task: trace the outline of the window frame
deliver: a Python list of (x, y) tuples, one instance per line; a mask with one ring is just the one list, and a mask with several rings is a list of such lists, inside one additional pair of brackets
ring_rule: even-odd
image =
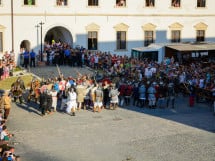
[(196, 30), (196, 42), (204, 42), (205, 40), (205, 32), (207, 31), (203, 30)]
[[(155, 0), (145, 0), (145, 7), (155, 7)], [(152, 6), (151, 4), (152, 2)]]
[[(171, 30), (171, 43), (180, 43), (181, 41), (181, 30)], [(177, 37), (177, 34), (179, 33), (179, 37)], [(177, 32), (178, 32), (178, 33), (174, 33)]]
[[(56, 6), (60, 7), (67, 6), (68, 6), (68, 4), (69, 0), (64, 0), (63, 0), (64, 4), (65, 5), (60, 4), (62, 0), (56, 0)], [(64, 2), (66, 1), (66, 3)], [(58, 1), (59, 1), (59, 2), (58, 3)]]
[(36, 0), (32, 0), (33, 3), (32, 4), (28, 4), (28, 0), (25, 0), (23, 1), (24, 3), (23, 2), (24, 6), (35, 6), (36, 4)]
[[(127, 50), (127, 31), (116, 31), (116, 50)], [(122, 40), (122, 38), (123, 34), (122, 36), (123, 32), (124, 34), (124, 40)], [(124, 49), (123, 47), (124, 45)]]
[[(88, 0), (88, 6), (92, 7), (95, 6), (99, 6), (99, 0)], [(91, 3), (93, 4), (90, 4)]]
[[(88, 31), (88, 38), (87, 42), (88, 44), (87, 43), (88, 50), (98, 50), (98, 31)], [(97, 44), (94, 46), (97, 46), (93, 48), (93, 44), (95, 43), (91, 43), (92, 44), (90, 49), (89, 46), (90, 48), (89, 43), (90, 39), (92, 41), (90, 42), (94, 42)], [(96, 34), (96, 36), (95, 37), (92, 35)]]
[[(144, 33), (144, 46), (147, 46), (153, 43), (154, 43), (154, 31), (152, 30), (145, 30)], [(146, 33), (151, 33), (151, 36), (147, 36), (150, 35)]]
[(180, 8), (181, 6), (181, 0), (171, 0), (171, 7), (174, 8)]
[[(116, 0), (116, 4), (114, 5), (117, 7), (121, 7), (119, 8), (123, 7), (122, 8), (127, 6), (127, 4), (126, 0)], [(124, 1), (124, 5), (120, 2), (123, 1)]]
[[(197, 5), (197, 8), (205, 8), (206, 7), (206, 0), (197, 0), (197, 4), (196, 5)], [(202, 1), (202, 2), (204, 5), (200, 5), (201, 4), (201, 1)], [(200, 4), (199, 4), (199, 1), (200, 1)], [(203, 2), (203, 1), (205, 1)], [(199, 4), (199, 5), (198, 5)]]

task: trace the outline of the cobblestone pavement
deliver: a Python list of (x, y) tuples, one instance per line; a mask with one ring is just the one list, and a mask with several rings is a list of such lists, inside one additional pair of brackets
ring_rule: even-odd
[[(40, 66), (42, 67), (31, 68), (27, 70), (41, 78), (47, 79), (48, 78), (58, 77), (59, 75), (58, 69), (57, 66)], [(86, 67), (81, 68), (79, 67), (60, 66), (59, 65), (60, 72), (66, 77), (72, 76), (73, 77), (77, 77), (77, 73), (80, 73), (84, 75), (84, 74), (88, 74), (92, 76), (93, 76), (94, 73), (90, 68)]]
[[(188, 98), (180, 96), (176, 100), (176, 109), (155, 109), (141, 108), (130, 106), (121, 107), (115, 110), (104, 110), (99, 113), (94, 113), (90, 110), (82, 110), (78, 111), (76, 116), (71, 116), (67, 114), (59, 112), (43, 117), (40, 116), (40, 112), (37, 104), (33, 103), (20, 105), (14, 103), (7, 123), (9, 130), (16, 135), (11, 141), (15, 143), (16, 154), (21, 155), (23, 161), (114, 161), (203, 161), (215, 161), (215, 118), (212, 114), (211, 108), (206, 104), (197, 104), (192, 108), (188, 107)], [(43, 68), (39, 72), (51, 71), (55, 68)], [(86, 69), (79, 69), (84, 71)], [(64, 72), (63, 66), (62, 71)]]

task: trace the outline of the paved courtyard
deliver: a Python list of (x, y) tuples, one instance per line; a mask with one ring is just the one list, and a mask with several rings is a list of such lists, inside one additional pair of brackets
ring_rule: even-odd
[[(188, 107), (188, 98), (179, 96), (176, 101), (176, 109), (141, 109), (137, 107), (128, 106), (114, 110), (104, 110), (99, 113), (94, 113), (89, 110), (80, 110), (75, 117), (63, 113), (57, 112), (49, 116), (41, 117), (36, 104), (13, 104), (12, 110), (9, 119), (8, 123), (9, 130), (15, 134), (13, 141), (19, 143), (14, 145), (16, 148), (16, 154), (21, 155), (23, 161), (114, 161), (215, 161), (215, 119), (210, 108), (207, 104), (198, 104), (193, 108)], [(42, 71), (46, 73), (50, 73), (54, 67), (47, 67), (34, 73), (38, 75)], [(74, 69), (68, 67), (66, 68), (62, 67), (63, 73), (69, 71), (74, 74)], [(88, 70), (81, 68), (79, 71), (88, 73)]]

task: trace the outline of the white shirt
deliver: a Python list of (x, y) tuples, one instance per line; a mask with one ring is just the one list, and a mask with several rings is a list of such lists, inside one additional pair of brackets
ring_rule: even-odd
[(8, 135), (7, 134), (5, 131), (2, 131), (0, 137), (1, 135), (1, 140), (4, 140), (4, 137)]
[(99, 59), (98, 56), (94, 56), (95, 62), (96, 63), (98, 63)]

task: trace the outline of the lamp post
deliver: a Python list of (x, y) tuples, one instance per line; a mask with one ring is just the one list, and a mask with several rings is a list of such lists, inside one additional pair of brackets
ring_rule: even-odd
[(39, 24), (41, 29), (41, 52), (40, 50), (41, 54), (41, 63), (43, 60), (43, 53), (42, 46), (43, 48), (42, 43), (43, 45), (42, 36), (42, 26), (45, 24), (41, 21)]
[(35, 27), (37, 28), (37, 47), (39, 44), (39, 27), (41, 27), (37, 24)]

